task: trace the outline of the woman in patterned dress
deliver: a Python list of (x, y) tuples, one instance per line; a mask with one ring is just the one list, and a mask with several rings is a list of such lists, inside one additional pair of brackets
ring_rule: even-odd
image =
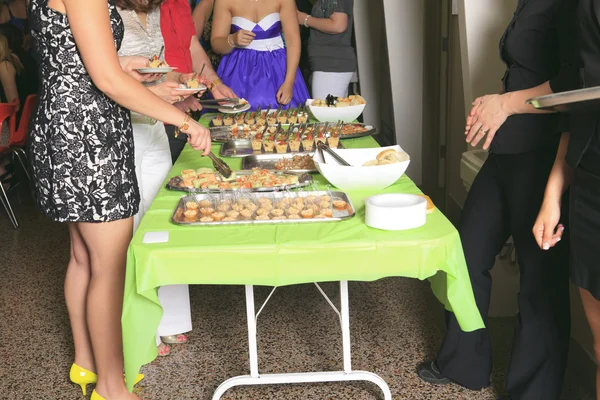
[(34, 193), (42, 212), (52, 220), (68, 223), (71, 240), (71, 257), (65, 281), (65, 295), (75, 344), (75, 362), (92, 382), (98, 380), (91, 399), (123, 400), (139, 398), (127, 391), (123, 379), (123, 357), (121, 331), (121, 316), (127, 247), (132, 235), (132, 218), (138, 211), (140, 201), (135, 174), (133, 140), (129, 109), (179, 127), (188, 135), (191, 146), (207, 155), (210, 150), (209, 131), (193, 121), (184, 113), (153, 94), (133, 77), (141, 78), (133, 69), (146, 66), (147, 60), (141, 57), (118, 58), (117, 51), (123, 36), (123, 25), (112, 0), (32, 0), (31, 9), (32, 32), (41, 61), (42, 86), (38, 108), (32, 119), (29, 149), (33, 175)]

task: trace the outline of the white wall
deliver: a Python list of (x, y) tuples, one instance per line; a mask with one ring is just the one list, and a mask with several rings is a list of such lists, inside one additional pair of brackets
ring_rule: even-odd
[(500, 90), (501, 80), (505, 70), (505, 66), (499, 58), (499, 41), (516, 8), (517, 0), (457, 0), (460, 30), (465, 107), (466, 113), (470, 110), (472, 101), (479, 96), (491, 93), (496, 93)]
[(422, 183), (423, 87), (423, 72), (424, 12), (424, 0), (383, 0), (385, 17), (393, 107), (397, 143), (411, 155), (411, 162), (406, 174), (418, 185)]

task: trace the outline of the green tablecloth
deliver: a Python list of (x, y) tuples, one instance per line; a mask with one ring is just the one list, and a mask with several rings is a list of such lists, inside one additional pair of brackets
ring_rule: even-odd
[[(484, 326), (474, 300), (458, 232), (439, 210), (427, 216), (427, 224), (414, 230), (394, 232), (381, 231), (367, 227), (364, 222), (364, 199), (376, 193), (365, 191), (348, 192), (357, 212), (353, 219), (334, 223), (208, 227), (178, 226), (169, 221), (178, 201), (184, 193), (169, 191), (162, 187), (133, 238), (129, 249), (123, 315), (122, 319), (125, 363), (128, 382), (134, 382), (133, 378), (143, 364), (151, 362), (157, 355), (155, 336), (162, 314), (157, 295), (157, 287), (175, 284), (265, 285), (276, 286), (329, 281), (372, 281), (386, 277), (398, 276), (430, 280), (433, 292), (446, 309), (454, 311), (463, 331), (473, 331)], [(182, 169), (213, 166), (208, 158), (203, 158), (187, 145), (167, 178), (178, 175)], [(403, 176), (398, 182), (382, 192), (391, 193), (421, 193), (408, 176)], [(167, 243), (144, 244), (143, 239), (147, 232), (169, 231)], [(345, 148), (362, 148), (378, 146), (374, 139), (368, 138), (344, 140)], [(227, 158), (226, 162), (234, 169), (241, 169), (241, 159)], [(319, 175), (314, 175), (315, 180), (322, 186), (328, 183)], [(217, 155), (220, 145), (214, 144), (213, 151)]]

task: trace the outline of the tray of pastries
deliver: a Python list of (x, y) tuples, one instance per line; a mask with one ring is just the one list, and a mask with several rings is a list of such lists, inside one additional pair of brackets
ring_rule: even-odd
[(201, 168), (196, 170), (190, 169), (182, 171), (180, 175), (171, 178), (166, 185), (167, 189), (195, 193), (234, 191), (243, 189), (255, 192), (266, 192), (270, 191), (305, 187), (309, 185), (313, 182), (312, 176), (308, 174), (279, 171), (268, 171), (263, 169), (259, 170), (233, 172), (231, 176), (226, 179), (217, 172), (209, 168)]
[(293, 108), (287, 110), (277, 109), (258, 110), (253, 112), (241, 112), (234, 114), (219, 114), (211, 118), (210, 127), (230, 127), (236, 125), (277, 125), (275, 124), (289, 125), (307, 123), (309, 119), (309, 116), (305, 106)]
[(172, 222), (176, 224), (209, 226), (247, 224), (276, 224), (330, 222), (340, 221), (355, 217), (355, 209), (346, 193), (337, 191), (303, 191), (299, 192), (283, 191), (284, 192), (258, 193), (237, 192), (230, 194), (196, 194), (183, 197), (179, 202), (172, 216)]
[(340, 139), (340, 129), (341, 125), (336, 126), (329, 124), (308, 124), (291, 127), (287, 130), (282, 126), (265, 126), (262, 131), (253, 131), (243, 138), (239, 137), (235, 139), (223, 143), (220, 150), (220, 155), (224, 157), (243, 157), (255, 154), (270, 154), (309, 153), (314, 152), (317, 143), (320, 141), (324, 142), (332, 148), (343, 148)]

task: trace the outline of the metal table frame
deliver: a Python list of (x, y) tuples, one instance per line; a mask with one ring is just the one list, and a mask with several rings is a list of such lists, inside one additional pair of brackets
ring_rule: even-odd
[(258, 318), (277, 288), (273, 288), (269, 295), (257, 313), (255, 307), (253, 284), (245, 286), (249, 347), (250, 375), (236, 376), (225, 381), (217, 388), (213, 395), (212, 400), (219, 400), (227, 390), (237, 386), (269, 385), (274, 384), (312, 383), (333, 382), (366, 381), (374, 383), (383, 391), (385, 400), (392, 400), (391, 392), (386, 382), (379, 376), (373, 373), (364, 371), (353, 371), (351, 365), (350, 323), (349, 316), (348, 281), (340, 281), (340, 311), (317, 283), (315, 284), (319, 291), (338, 316), (341, 324), (343, 351), (343, 371), (270, 374), (260, 374), (258, 368), (257, 331), (256, 327)]

